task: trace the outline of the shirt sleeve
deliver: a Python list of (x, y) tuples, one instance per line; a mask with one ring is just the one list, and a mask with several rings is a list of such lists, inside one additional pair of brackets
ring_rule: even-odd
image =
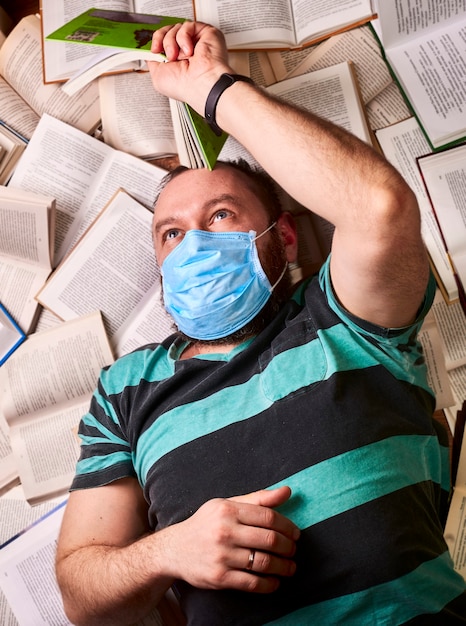
[(117, 411), (105, 389), (105, 380), (109, 371), (107, 367), (102, 373), (96, 390), (92, 398), (89, 411), (81, 420), (79, 428), (79, 434), (81, 441), (81, 450), (79, 459), (77, 463), (75, 476), (71, 486), (71, 490), (81, 489), (102, 486), (126, 477), (137, 477), (133, 465), (130, 445), (123, 431)]

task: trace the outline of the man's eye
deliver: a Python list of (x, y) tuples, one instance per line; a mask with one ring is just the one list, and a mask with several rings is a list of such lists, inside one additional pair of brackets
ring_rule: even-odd
[(217, 221), (225, 219), (229, 215), (228, 211), (224, 210), (220, 210), (216, 212), (214, 216), (214, 221)]
[(174, 239), (179, 236), (180, 232), (178, 229), (169, 229), (165, 234), (164, 240)]

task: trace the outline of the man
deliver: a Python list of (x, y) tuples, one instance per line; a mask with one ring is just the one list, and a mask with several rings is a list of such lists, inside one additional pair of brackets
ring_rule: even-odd
[(68, 616), (75, 624), (131, 624), (146, 615), (172, 585), (176, 589), (189, 624), (444, 624), (464, 622), (466, 613), (465, 581), (454, 571), (442, 533), (442, 504), (448, 492), (448, 445), (432, 420), (433, 402), (416, 333), (432, 301), (434, 287), (420, 233), (420, 219), (415, 197), (394, 169), (372, 149), (337, 127), (274, 99), (245, 80), (231, 80), (223, 36), (211, 26), (193, 22), (166, 28), (154, 35), (152, 50), (166, 52), (168, 63), (151, 65), (154, 88), (203, 112), (208, 100), (207, 118), (237, 138), (291, 196), (335, 225), (332, 253), (319, 276), (302, 284), (289, 300), (286, 266), (296, 257), (296, 233), (290, 215), (280, 212), (264, 184), (244, 169), (220, 163), (213, 171), (191, 170), (179, 172), (163, 187), (154, 211), (154, 248), (162, 270), (165, 302), (181, 331), (159, 345), (145, 346), (103, 370), (90, 412), (81, 423), (83, 446), (58, 545), (57, 574)]

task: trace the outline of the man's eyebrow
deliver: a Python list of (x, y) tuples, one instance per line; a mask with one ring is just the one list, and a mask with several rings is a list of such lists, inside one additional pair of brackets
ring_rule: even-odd
[[(227, 202), (235, 206), (240, 207), (244, 206), (240, 201), (238, 197), (232, 194), (224, 193), (209, 200), (200, 208), (207, 211), (213, 208), (219, 204), (225, 203)], [(154, 230), (155, 234), (159, 233), (161, 229), (174, 224), (181, 219), (183, 219), (175, 215), (173, 215), (155, 222)]]

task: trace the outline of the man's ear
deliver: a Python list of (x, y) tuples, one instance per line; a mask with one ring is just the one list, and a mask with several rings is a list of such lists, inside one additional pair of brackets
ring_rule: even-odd
[(281, 236), (286, 253), (287, 261), (290, 263), (296, 262), (297, 258), (297, 254), (298, 238), (296, 224), (294, 218), (290, 212), (286, 211), (281, 213), (277, 221), (277, 226)]

